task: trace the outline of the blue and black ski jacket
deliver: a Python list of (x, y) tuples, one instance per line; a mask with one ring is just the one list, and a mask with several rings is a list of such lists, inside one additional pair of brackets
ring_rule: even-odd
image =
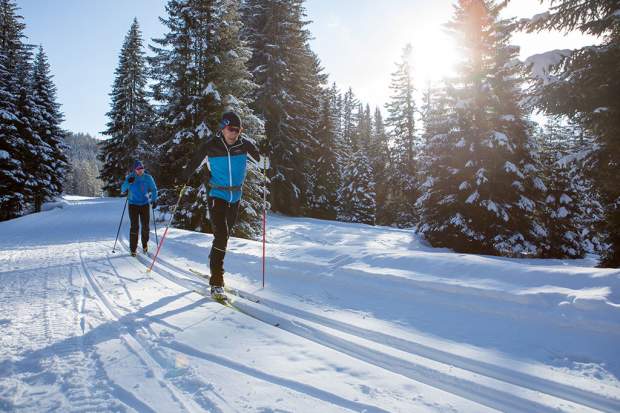
[(198, 168), (207, 156), (208, 160), (208, 167), (210, 171), (209, 188), (210, 186), (209, 196), (219, 198), (230, 203), (238, 202), (241, 198), (242, 194), (242, 187), (246, 176), (247, 168), (247, 156), (250, 155), (257, 163), (260, 157), (258, 148), (250, 141), (240, 136), (234, 145), (228, 145), (220, 132), (204, 143), (199, 149), (196, 156), (190, 164), (187, 173), (192, 174)]
[[(134, 205), (141, 206), (149, 204), (149, 202), (156, 202), (158, 196), (155, 182), (151, 175), (145, 172), (142, 176), (138, 176), (135, 172), (131, 172), (126, 178), (121, 187), (121, 194), (129, 191), (128, 196), (128, 205)], [(134, 177), (134, 181), (132, 184), (128, 181), (130, 177)], [(150, 192), (150, 201), (148, 196)]]

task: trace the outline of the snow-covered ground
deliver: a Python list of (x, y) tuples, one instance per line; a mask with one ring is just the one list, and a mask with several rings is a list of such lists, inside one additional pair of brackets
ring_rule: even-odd
[(261, 288), (261, 243), (232, 238), (226, 260), (227, 283), (258, 303), (237, 297), (234, 310), (192, 291), (205, 283), (187, 269), (206, 271), (211, 235), (171, 229), (153, 272), (145, 273), (148, 257), (130, 258), (127, 249), (127, 223), (113, 254), (114, 239), (124, 200), (69, 198), (53, 209), (0, 224), (0, 411), (279, 412), (558, 412), (620, 411), (620, 271), (593, 268), (594, 260), (516, 260), (454, 253), (425, 246), (411, 231), (269, 215), (267, 278), (266, 289)]

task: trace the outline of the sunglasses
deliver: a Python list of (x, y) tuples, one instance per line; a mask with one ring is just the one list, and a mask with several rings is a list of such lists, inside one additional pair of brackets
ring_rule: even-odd
[(235, 133), (239, 133), (241, 129), (242, 128), (231, 126), (227, 126), (228, 130)]

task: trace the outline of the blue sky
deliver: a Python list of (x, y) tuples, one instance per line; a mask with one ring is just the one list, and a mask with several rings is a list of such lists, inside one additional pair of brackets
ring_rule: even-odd
[[(379, 2), (372, 0), (306, 0), (306, 7), (313, 37), (312, 46), (330, 77), (343, 90), (351, 86), (360, 100), (373, 106), (383, 105), (389, 97), (390, 77), (406, 43), (411, 42), (414, 49), (414, 71), (417, 65), (417, 82), (422, 86), (426, 77), (436, 77), (447, 72), (452, 56), (449, 47), (449, 39), (441, 32), (441, 24), (449, 20), (452, 14), (452, 0), (386, 0)], [(138, 18), (146, 46), (152, 37), (161, 37), (164, 29), (157, 18), (165, 13), (166, 0), (16, 0), (26, 24), (26, 34), (30, 43), (43, 45), (49, 59), (53, 76), (58, 89), (58, 100), (66, 117), (63, 127), (74, 132), (86, 132), (98, 136), (107, 122), (105, 114), (109, 109), (109, 96), (121, 45), (134, 17)], [(515, 36), (515, 43), (522, 46), (522, 57), (552, 49), (578, 47), (592, 41), (580, 35), (541, 34)], [(506, 15), (528, 17), (544, 9), (537, 0), (514, 0), (506, 11)]]

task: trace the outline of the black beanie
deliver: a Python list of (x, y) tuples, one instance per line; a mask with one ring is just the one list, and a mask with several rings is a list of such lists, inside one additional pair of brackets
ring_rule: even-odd
[(220, 125), (221, 129), (222, 129), (227, 126), (232, 126), (241, 128), (241, 121), (240, 117), (234, 112), (230, 111), (229, 112), (225, 112), (222, 116), (221, 122)]

